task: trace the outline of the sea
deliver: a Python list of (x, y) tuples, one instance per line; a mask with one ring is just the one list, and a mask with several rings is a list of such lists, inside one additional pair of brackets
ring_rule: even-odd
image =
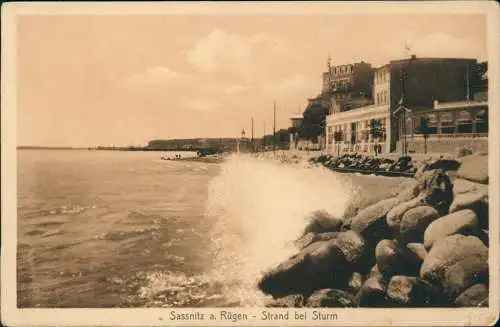
[[(296, 249), (294, 243), (306, 224), (308, 215), (315, 210), (323, 210), (340, 217), (359, 188), (359, 178), (299, 164), (287, 164), (241, 155), (233, 155), (220, 164), (183, 160), (162, 160), (161, 157), (172, 157), (177, 153), (70, 150), (18, 150), (17, 303), (19, 308), (112, 308), (141, 307), (245, 307), (262, 305), (269, 299), (255, 287), (264, 272), (293, 254)], [(370, 183), (375, 190), (381, 186), (374, 177)], [(195, 155), (183, 152), (182, 157)]]

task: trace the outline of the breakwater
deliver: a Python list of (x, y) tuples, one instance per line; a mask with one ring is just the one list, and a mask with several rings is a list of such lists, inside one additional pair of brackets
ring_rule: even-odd
[[(308, 218), (309, 222), (295, 242), (297, 251), (286, 260), (268, 269), (260, 278), (258, 286), (261, 291), (272, 296), (267, 305), (277, 307), (461, 307), (488, 306), (489, 273), (488, 256), (489, 235), (488, 155), (471, 155), (452, 162), (439, 160), (412, 167), (415, 183), (395, 195), (369, 202), (354, 198), (342, 216), (323, 210), (312, 212)], [(310, 160), (327, 166), (337, 159), (322, 157)]]

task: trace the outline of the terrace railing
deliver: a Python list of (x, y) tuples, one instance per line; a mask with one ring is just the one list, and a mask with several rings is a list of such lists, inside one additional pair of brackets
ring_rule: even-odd
[[(437, 139), (456, 138), (486, 138), (488, 137), (488, 133), (443, 133), (441, 134), (431, 134), (427, 135), (428, 139)], [(417, 139), (423, 139), (425, 135), (421, 134), (407, 134), (406, 136), (410, 141), (412, 138)]]

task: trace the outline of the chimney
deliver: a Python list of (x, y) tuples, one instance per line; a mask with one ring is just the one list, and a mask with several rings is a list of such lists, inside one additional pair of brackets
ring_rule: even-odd
[(414, 54), (411, 55), (411, 60), (415, 60), (416, 59), (416, 55)]

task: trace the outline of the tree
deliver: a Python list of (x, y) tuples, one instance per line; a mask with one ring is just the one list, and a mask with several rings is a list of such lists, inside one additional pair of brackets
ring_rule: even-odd
[(371, 119), (371, 120), (369, 124), (369, 131), (372, 136), (373, 139), (382, 137), (382, 133), (383, 133), (382, 129), (382, 125), (380, 120), (376, 119)]
[(424, 153), (427, 154), (427, 139), (430, 133), (429, 122), (429, 118), (426, 116), (424, 116), (420, 118), (420, 122), (418, 128), (417, 126), (417, 131), (423, 135), (424, 139)]
[(470, 81), (472, 93), (481, 92), (487, 90), (488, 86), (488, 62), (479, 62), (471, 68), (470, 75), (471, 73)]
[(328, 114), (330, 109), (328, 103), (320, 99), (316, 99), (307, 107), (303, 114), (303, 119), (302, 124), (298, 132), (300, 138), (303, 139), (315, 141), (319, 135), (323, 135), (325, 128), (325, 119)]

